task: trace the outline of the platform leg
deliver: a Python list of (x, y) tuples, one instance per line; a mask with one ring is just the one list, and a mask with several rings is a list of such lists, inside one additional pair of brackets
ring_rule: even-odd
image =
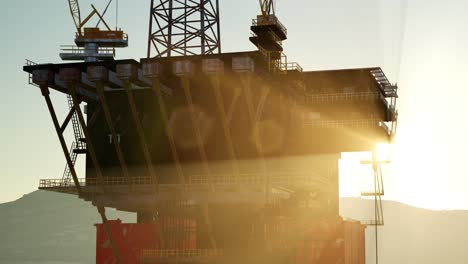
[(175, 141), (174, 136), (172, 129), (169, 124), (169, 117), (167, 111), (166, 105), (161, 91), (161, 86), (160, 82), (157, 78), (153, 78), (152, 82), (153, 84), (153, 90), (157, 97), (160, 109), (161, 115), (170, 146), (172, 155), (174, 160), (177, 173), (179, 179), (179, 183), (183, 185), (183, 190), (187, 189), (186, 188), (185, 183), (185, 176), (181, 164), (180, 159)]
[(229, 157), (231, 161), (231, 164), (233, 175), (236, 181), (237, 187), (240, 190), (241, 185), (239, 168), (236, 156), (234, 149), (232, 137), (228, 121), (224, 103), (220, 88), (220, 81), (219, 76), (211, 76), (210, 79), (214, 92), (216, 99), (219, 117), (221, 121), (223, 129), (226, 145), (228, 152)]
[(265, 196), (264, 198), (266, 203), (269, 203), (271, 199), (271, 176), (268, 171), (266, 162), (264, 156), (263, 149), (259, 132), (258, 123), (256, 119), (256, 112), (254, 109), (254, 105), (252, 97), (251, 88), (252, 76), (246, 72), (245, 74), (241, 74), (241, 81), (244, 94), (246, 101), (250, 124), (253, 130), (253, 135), (256, 147), (257, 155), (259, 157), (261, 169), (264, 175), (264, 192)]
[(107, 102), (104, 92), (104, 86), (102, 82), (97, 82), (97, 90), (101, 103), (101, 105), (107, 125), (111, 133), (112, 139), (113, 144), (123, 173), (128, 185), (131, 185), (131, 183), (127, 165), (122, 151), (118, 140), (116, 131), (113, 125), (112, 117)]
[(67, 146), (61, 129), (57, 118), (56, 113), (50, 98), (48, 86), (44, 85), (41, 85), (41, 92), (44, 97), (49, 111), (58, 137), (64, 154), (66, 159), (66, 161), (72, 175), (73, 180), (79, 196), (80, 196), (81, 192), (81, 188), (78, 177)]
[(74, 107), (75, 107), (79, 122), (83, 130), (84, 135), (86, 140), (87, 153), (88, 153), (94, 165), (97, 177), (101, 186), (101, 191), (105, 193), (105, 189), (104, 178), (102, 172), (95, 150), (94, 145), (92, 142), (82, 111), (79, 105), (80, 105), (76, 92), (76, 85), (74, 82), (70, 82), (68, 85), (69, 92), (72, 98)]
[(182, 75), (181, 80), (186, 100), (188, 104), (191, 117), (192, 126), (196, 137), (198, 149), (203, 165), (208, 176), (208, 180), (211, 190), (214, 191), (212, 175), (211, 171), (208, 164), (208, 160), (201, 133), (196, 114), (194, 105), (193, 100), (190, 89), (190, 83), (188, 77)]
[(126, 92), (132, 118), (137, 131), (140, 142), (143, 152), (147, 167), (150, 176), (155, 189), (155, 193), (159, 193), (158, 181), (153, 164), (151, 156), (145, 136), (143, 129), (139, 120), (138, 119), (137, 109), (134, 98), (133, 93), (131, 89), (131, 84), (130, 80), (124, 80), (124, 88)]

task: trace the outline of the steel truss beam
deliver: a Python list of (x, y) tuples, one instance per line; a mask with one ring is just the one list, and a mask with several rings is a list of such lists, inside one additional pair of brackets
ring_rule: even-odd
[[(263, 150), (262, 142), (260, 137), (258, 124), (261, 114), (263, 106), (262, 99), (258, 106), (256, 110), (255, 109), (251, 87), (252, 79), (253, 77), (251, 73), (241, 73), (240, 78), (247, 106), (248, 113), (250, 125), (253, 130), (253, 136), (256, 146), (257, 156), (258, 156), (262, 172), (264, 175), (264, 184), (265, 202), (268, 203), (270, 202), (271, 190), (271, 176), (268, 170)], [(264, 95), (261, 96), (264, 97)]]
[(216, 99), (219, 117), (221, 121), (223, 129), (226, 145), (230, 158), (233, 175), (235, 178), (239, 188), (241, 187), (240, 184), (239, 175), (240, 173), (236, 155), (235, 152), (231, 133), (228, 116), (225, 110), (225, 105), (221, 91), (220, 77), (217, 73), (216, 75), (210, 76), (210, 80)]
[[(48, 108), (63, 151), (68, 165), (74, 181), (78, 196), (81, 196), (81, 188), (76, 171), (69, 152), (63, 135), (63, 131), (59, 124), (56, 113), (49, 95), (50, 93), (47, 85), (41, 85), (41, 92), (45, 99)], [(105, 214), (105, 208), (101, 206), (97, 206), (98, 211), (101, 217), (106, 234), (109, 239), (114, 256), (117, 264), (121, 264), (120, 257), (117, 247), (114, 242), (112, 233), (108, 224), (108, 220)], [(76, 112), (84, 129), (85, 136), (89, 135), (85, 126), (83, 126), (84, 120), (81, 110), (79, 106), (80, 102), (77, 98), (75, 89), (75, 85), (72, 81), (69, 85), (69, 89), (73, 99), (73, 106), (62, 127), (66, 127), (65, 124), (69, 122), (69, 115), (71, 117), (76, 110)], [(88, 145), (93, 150), (91, 141)], [(94, 164), (97, 165), (96, 169), (99, 169), (99, 164)], [(100, 175), (102, 179), (102, 175), (98, 174)]]
[(150, 151), (149, 150), (148, 144), (146, 140), (144, 130), (138, 117), (138, 110), (135, 101), (132, 89), (132, 84), (130, 80), (126, 79), (123, 82), (124, 89), (127, 95), (127, 98), (130, 109), (131, 114), (138, 136), (143, 153), (146, 163), (148, 171), (150, 176), (154, 182), (155, 194), (159, 193), (158, 180), (153, 163)]
[(116, 130), (115, 130), (113, 121), (107, 101), (104, 92), (104, 84), (99, 81), (96, 85), (99, 98), (101, 102), (101, 107), (104, 113), (105, 120), (108, 127), (111, 133), (112, 139), (113, 144), (122, 170), (123, 175), (127, 181), (128, 185), (130, 185), (130, 177), (127, 164), (124, 157), (123, 152), (118, 141), (117, 134)]
[(152, 82), (153, 86), (152, 87), (153, 91), (156, 95), (158, 100), (162, 118), (164, 123), (164, 125), (170, 146), (172, 155), (174, 160), (177, 173), (179, 179), (179, 183), (182, 184), (184, 190), (186, 189), (185, 182), (185, 176), (181, 164), (180, 159), (174, 137), (174, 134), (169, 124), (169, 117), (166, 105), (161, 89), (161, 84), (159, 78), (153, 78)]
[(147, 57), (170, 57), (174, 55), (195, 55), (221, 53), (220, 29), (219, 0), (151, 0), (149, 28)]
[[(191, 117), (192, 126), (196, 137), (198, 149), (205, 171), (208, 176), (208, 180), (210, 187), (210, 192), (215, 192), (215, 189), (213, 185), (213, 175), (209, 165), (206, 151), (201, 134), (201, 129), (199, 123), (198, 123), (192, 96), (190, 88), (190, 81), (188, 76), (180, 76), (181, 82), (189, 109)], [(217, 249), (217, 245), (213, 230), (212, 222), (211, 222), (209, 206), (205, 203), (202, 207), (203, 214), (206, 225), (207, 223), (208, 230), (207, 230), (210, 238), (210, 242), (213, 249)]]

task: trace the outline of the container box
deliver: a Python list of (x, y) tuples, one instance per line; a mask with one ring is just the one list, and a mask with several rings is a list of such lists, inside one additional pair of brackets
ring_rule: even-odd
[(136, 79), (138, 75), (138, 68), (136, 65), (128, 63), (129, 64), (118, 64), (116, 67), (116, 71), (118, 78), (122, 79), (123, 80)]
[(108, 79), (108, 71), (106, 67), (102, 66), (93, 66), (91, 65), (87, 67), (87, 76), (89, 80), (94, 81), (107, 81)]
[(191, 61), (187, 60), (180, 60), (182, 61), (178, 61), (174, 62), (173, 67), (173, 73), (178, 76), (192, 76), (194, 72), (194, 69), (193, 64)]
[(146, 62), (142, 64), (142, 68), (143, 74), (145, 77), (159, 77), (162, 73), (162, 66), (160, 63), (154, 62), (150, 62), (146, 63)]
[(203, 59), (202, 64), (202, 70), (204, 73), (211, 74), (223, 73), (224, 71), (224, 62), (219, 59)]
[(232, 60), (232, 70), (235, 72), (254, 72), (254, 62), (252, 58), (248, 57), (233, 57)]

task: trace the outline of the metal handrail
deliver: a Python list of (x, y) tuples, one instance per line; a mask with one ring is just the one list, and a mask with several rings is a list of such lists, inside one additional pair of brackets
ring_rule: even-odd
[[(90, 51), (94, 52), (96, 50), (94, 49), (89, 48), (74, 46), (76, 45), (61, 45), (61, 51), (65, 52), (69, 52), (72, 54), (84, 54), (87, 52), (85, 51)], [(107, 54), (114, 55), (114, 49), (112, 48), (107, 48), (99, 47), (98, 49), (98, 53), (101, 54)]]
[(377, 127), (381, 126), (381, 120), (379, 119), (354, 119), (352, 120), (316, 120), (305, 122), (302, 124), (304, 125), (317, 128), (336, 128), (353, 127), (358, 128)]
[(308, 102), (312, 101), (316, 102), (318, 101), (325, 102), (341, 100), (355, 99), (359, 98), (360, 99), (376, 99), (378, 98), (380, 93), (378, 92), (354, 92), (352, 93), (338, 93), (322, 94), (306, 95), (305, 97), (305, 101)]
[[(33, 82), (33, 78), (32, 73), (28, 73), (28, 84), (31, 85), (38, 87), (38, 85)], [(26, 59), (25, 67), (26, 66), (33, 66), (38, 64), (30, 60)]]
[[(280, 185), (329, 184), (328, 178), (314, 173), (303, 173), (286, 172), (282, 173), (274, 173), (271, 175), (272, 185)], [(235, 185), (239, 183), (246, 185), (260, 185), (264, 184), (264, 175), (260, 173), (244, 173), (246, 174), (241, 174), (236, 177), (231, 174), (218, 174), (214, 177), (211, 178), (213, 185), (220, 186), (226, 186)], [(155, 179), (151, 177), (130, 177), (129, 182), (123, 177), (107, 177), (103, 179), (103, 184), (107, 186), (115, 186), (131, 184), (132, 185), (150, 185), (154, 184)], [(65, 182), (61, 179), (40, 179), (39, 188), (75, 188), (74, 182), (68, 181)], [(185, 185), (206, 186), (210, 184), (209, 179), (210, 175), (200, 174), (202, 175), (190, 175)], [(80, 186), (96, 186), (102, 184), (98, 178), (81, 178), (78, 179)], [(169, 184), (173, 186), (177, 184)]]
[(222, 256), (225, 251), (218, 249), (195, 249), (191, 250), (177, 249), (150, 249), (146, 250), (140, 250), (140, 258), (181, 258), (204, 257), (209, 257)]
[(303, 72), (303, 68), (296, 62), (291, 62), (293, 63), (286, 63), (285, 65), (285, 69), (288, 71), (294, 71), (294, 70), (299, 72)]
[[(128, 34), (124, 32), (122, 34), (122, 39), (120, 40), (128, 41)], [(78, 33), (80, 32), (75, 32), (75, 37), (78, 38), (82, 38), (82, 34)]]
[(252, 19), (252, 26), (265, 25), (278, 25), (283, 32), (287, 35), (287, 28), (281, 23), (277, 17), (273, 15), (270, 15), (266, 17), (260, 16), (263, 20), (264, 21), (259, 22), (258, 17), (254, 19)]

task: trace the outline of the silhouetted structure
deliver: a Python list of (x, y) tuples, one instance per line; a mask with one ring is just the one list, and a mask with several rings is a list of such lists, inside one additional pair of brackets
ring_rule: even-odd
[[(158, 49), (158, 57), (135, 60), (113, 60), (57, 64), (25, 65), (24, 70), (31, 74), (31, 83), (39, 86), (48, 106), (67, 161), (67, 168), (62, 179), (40, 181), (40, 189), (73, 194), (101, 208), (109, 207), (138, 213), (138, 224), (133, 233), (120, 233), (131, 227), (118, 222), (98, 227), (98, 239), (104, 239), (102, 231), (112, 232), (113, 254), (123, 262), (160, 263), (179, 261), (194, 263), (338, 263), (364, 263), (364, 226), (357, 222), (344, 221), (339, 217), (338, 162), (341, 152), (370, 151), (379, 143), (391, 141), (396, 129), (396, 87), (389, 82), (380, 68), (368, 68), (304, 72), (298, 64), (288, 64), (282, 52), (281, 41), (286, 39), (287, 30), (272, 13), (266, 10), (253, 22), (251, 39), (259, 51), (212, 54), (219, 46), (219, 39), (211, 46), (204, 40), (201, 44), (201, 51), (194, 55), (187, 49), (167, 42), (164, 51)], [(59, 123), (49, 96), (50, 88), (69, 95), (70, 111), (63, 124)], [(81, 180), (75, 171), (74, 162), (79, 154), (86, 154), (86, 176)], [(76, 141), (69, 152), (63, 135), (70, 121), (73, 125)], [(129, 242), (143, 225), (147, 225), (148, 234), (158, 234), (140, 243)], [(161, 1), (159, 6), (152, 1), (152, 19), (161, 14), (159, 7), (181, 1)], [(98, 246), (98, 259), (112, 259), (111, 250)], [(208, 2), (194, 7), (193, 12), (203, 12)], [(157, 41), (158, 32), (150, 35), (150, 42)], [(171, 26), (186, 23), (178, 17)], [(171, 57), (179, 48), (184, 56)], [(212, 26), (219, 22), (219, 16), (215, 14)], [(87, 104), (84, 113), (81, 104)]]

